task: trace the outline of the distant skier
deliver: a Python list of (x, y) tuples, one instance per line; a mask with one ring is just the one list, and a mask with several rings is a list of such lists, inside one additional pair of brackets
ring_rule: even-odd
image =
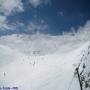
[(4, 71), (4, 76), (6, 76), (6, 73)]

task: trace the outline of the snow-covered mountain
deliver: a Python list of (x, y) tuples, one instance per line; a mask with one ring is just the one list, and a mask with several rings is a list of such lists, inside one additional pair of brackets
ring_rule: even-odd
[[(90, 64), (90, 59), (89, 61), (90, 55), (89, 56), (90, 50), (90, 42), (87, 40), (74, 39), (74, 37), (70, 38), (66, 40), (66, 36), (64, 37), (58, 36), (58, 38), (54, 36), (43, 36), (45, 35), (37, 36), (27, 36), (23, 35), (19, 36), (15, 35), (10, 35), (12, 36), (6, 36), (0, 37), (0, 86), (11, 87), (17, 86), (19, 89), (20, 90), (69, 90), (80, 90), (80, 88), (77, 76), (74, 76), (75, 71), (76, 67), (80, 64), (79, 70), (80, 74), (82, 72), (82, 75), (84, 75), (86, 81), (89, 80)], [(83, 86), (84, 90), (90, 90), (90, 88), (86, 88), (84, 87)], [(83, 69), (83, 65), (84, 63), (86, 67)], [(72, 77), (73, 78), (73, 82), (72, 79)]]

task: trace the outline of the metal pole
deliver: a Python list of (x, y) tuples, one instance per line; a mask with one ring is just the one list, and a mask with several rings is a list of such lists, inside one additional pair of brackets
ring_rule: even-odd
[(80, 89), (83, 90), (82, 85), (80, 78), (79, 71), (77, 67), (76, 70), (78, 77), (79, 82), (80, 86)]

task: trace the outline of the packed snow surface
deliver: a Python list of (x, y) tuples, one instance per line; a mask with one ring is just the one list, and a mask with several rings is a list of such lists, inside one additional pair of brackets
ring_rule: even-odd
[[(86, 41), (84, 44), (83, 40), (81, 43), (76, 43), (78, 44), (74, 45), (75, 43), (70, 40), (69, 43), (65, 42), (60, 42), (60, 38), (56, 40), (54, 36), (53, 39), (49, 37), (46, 37), (49, 39), (42, 38), (42, 40), (39, 38), (35, 39), (35, 37), (29, 37), (29, 39), (26, 38), (21, 36), (22, 37), (12, 36), (6, 36), (0, 38), (0, 86), (6, 86), (11, 87), (16, 86), (20, 89), (18, 90), (80, 90), (78, 79), (74, 77), (74, 74), (76, 66), (78, 65), (83, 54), (83, 53), (87, 52), (87, 47), (89, 46), (90, 42)], [(54, 40), (55, 42), (52, 41)], [(57, 40), (57, 44), (56, 42)], [(72, 84), (71, 82), (72, 80)]]

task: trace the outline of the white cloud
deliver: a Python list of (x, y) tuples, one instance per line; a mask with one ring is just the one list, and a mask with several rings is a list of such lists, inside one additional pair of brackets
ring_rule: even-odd
[(20, 30), (19, 31), (23, 29), (23, 31), (28, 32), (32, 34), (41, 33), (47, 32), (47, 31), (49, 28), (50, 27), (46, 24), (45, 24), (44, 20), (36, 21), (30, 21), (26, 26), (24, 23), (20, 22), (17, 21), (12, 23), (8, 23), (7, 18), (7, 16), (0, 16), (0, 31), (10, 30), (10, 31), (14, 30), (13, 31), (17, 30), (16, 31)]
[(5, 14), (3, 15), (8, 15), (12, 13), (13, 12), (20, 12), (24, 10), (23, 8), (23, 4), (21, 0), (0, 0), (0, 13)]
[(32, 33), (43, 32), (47, 30), (49, 29), (47, 28), (49, 28), (47, 24), (46, 25), (42, 19), (40, 22), (35, 22), (33, 21), (28, 24), (30, 25), (27, 25), (27, 29), (26, 30), (30, 31)]
[[(56, 53), (61, 52), (59, 53), (64, 53), (62, 52), (67, 53), (69, 51), (74, 50), (79, 47), (83, 44), (89, 41), (90, 41), (90, 21), (87, 21), (85, 25), (84, 26), (79, 28), (77, 33), (73, 32), (72, 30), (72, 32), (68, 32), (63, 35), (59, 35), (55, 36), (47, 34), (39, 33), (38, 32), (36, 33), (33, 32), (35, 32), (35, 29), (39, 28), (40, 30), (40, 28), (43, 29), (42, 25), (41, 27), (37, 25), (33, 22), (31, 22), (28, 26), (28, 30), (29, 30), (34, 33), (33, 35), (29, 35), (23, 34), (25, 35), (21, 35), (20, 34), (19, 39), (24, 42), (23, 43), (22, 45), (27, 45), (23, 47), (24, 48), (20, 50), (24, 50), (27, 52), (33, 53), (31, 52), (36, 51), (40, 51), (40, 54)], [(21, 26), (22, 28), (23, 24), (18, 22), (19, 23), (15, 24), (14, 23), (12, 29), (16, 28), (17, 31), (17, 24), (18, 25), (19, 25), (18, 27)], [(5, 35), (6, 38), (10, 37), (10, 39), (14, 38), (12, 36), (14, 35), (6, 37)], [(19, 46), (18, 48), (20, 49), (21, 45), (22, 44), (18, 44), (18, 46)], [(72, 33), (75, 33), (74, 37), (72, 34)], [(16, 37), (16, 36), (14, 37), (18, 40), (17, 38), (19, 37)], [(26, 44), (29, 43), (29, 46)], [(13, 41), (15, 41), (14, 39)], [(26, 29), (27, 31), (27, 28)], [(15, 46), (15, 43), (14, 44)]]
[(51, 0), (29, 0), (29, 1), (32, 6), (36, 8), (37, 7), (43, 4), (49, 4)]
[(7, 29), (11, 29), (11, 27), (8, 23), (7, 18), (7, 16), (1, 15), (0, 16), (0, 31), (7, 30)]
[[(78, 28), (78, 32), (77, 33), (75, 32), (74, 31), (73, 27), (71, 32), (67, 32), (66, 34), (62, 35), (55, 36), (43, 34), (39, 33), (40, 34), (35, 33), (33, 39), (34, 37), (33, 42), (35, 39), (35, 42), (40, 42), (38, 43), (34, 43), (37, 44), (33, 46), (36, 46), (32, 48), (36, 48), (37, 52), (39, 50), (43, 53), (49, 53), (62, 52), (60, 53), (65, 52), (67, 52), (71, 50), (74, 50), (79, 47), (83, 44), (89, 41), (90, 41), (90, 21), (87, 21), (85, 25), (81, 27)], [(72, 35), (74, 32), (75, 35), (74, 36)]]
[(24, 11), (23, 6), (23, 4), (21, 0), (0, 0), (0, 30), (11, 29), (11, 28), (8, 24), (7, 16), (11, 15), (13, 13)]
[(0, 30), (3, 28), (8, 28), (7, 25), (7, 23), (6, 16), (4, 16), (0, 15)]
[(90, 21), (87, 21), (85, 25), (81, 27), (78, 28), (78, 33), (76, 35), (82, 40), (87, 40), (85, 41), (90, 40), (89, 37), (90, 39)]
[(75, 35), (76, 36), (82, 36), (85, 37), (83, 38), (90, 37), (90, 20), (88, 20), (85, 24), (84, 26), (79, 26), (78, 30), (77, 28), (77, 33), (76, 33), (74, 28), (72, 27), (70, 31), (71, 32), (64, 32), (64, 35), (72, 35), (73, 32)]
[(12, 30), (16, 30), (20, 28), (24, 27), (24, 24), (20, 22), (8, 23), (7, 16), (0, 15), (0, 31)]
[(1, 15), (0, 16), (0, 27), (5, 23), (6, 19), (6, 17)]

